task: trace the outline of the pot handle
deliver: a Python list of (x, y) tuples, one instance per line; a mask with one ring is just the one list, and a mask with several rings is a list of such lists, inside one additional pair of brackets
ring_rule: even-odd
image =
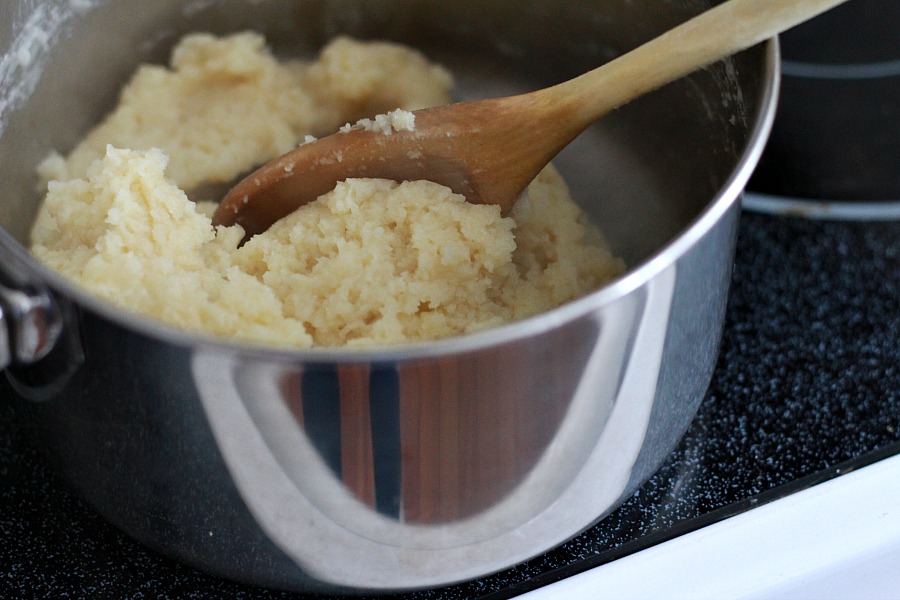
[(30, 266), (16, 256), (10, 257), (5, 248), (0, 247), (0, 334), (0, 369), (4, 369), (7, 380), (20, 397), (39, 402), (55, 398), (68, 383), (84, 361), (77, 310), (65, 297), (55, 295), (32, 274)]
[(63, 322), (61, 311), (49, 292), (29, 286), (21, 289), (7, 285), (0, 280), (0, 368), (5, 368), (11, 365), (33, 364), (45, 357), (54, 347), (62, 332)]

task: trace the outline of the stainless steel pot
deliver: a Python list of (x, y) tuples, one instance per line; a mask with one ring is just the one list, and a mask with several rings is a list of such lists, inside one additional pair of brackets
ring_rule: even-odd
[(108, 520), (152, 548), (219, 576), (267, 586), (303, 590), (394, 590), (437, 586), (497, 571), (560, 544), (609, 513), (655, 471), (692, 420), (712, 374), (722, 325), (741, 194), (771, 125), (777, 82), (777, 45), (757, 47), (619, 110), (576, 141), (557, 161), (576, 198), (605, 230), (613, 248), (633, 268), (606, 288), (541, 316), (462, 338), (374, 351), (274, 351), (188, 335), (125, 313), (82, 292), (32, 260), (24, 247), (40, 198), (34, 193), (34, 166), (52, 147), (65, 151), (111, 106), (120, 83), (139, 61), (163, 60), (180, 34), (199, 29), (222, 33), (250, 27), (261, 30), (285, 55), (310, 52), (336, 33), (392, 39), (415, 45), (460, 74), (460, 99), (532, 89), (586, 70), (678, 23), (705, 6), (698, 0), (511, 1), (367, 0), (253, 0), (124, 2), (111, 0), (10, 0), (0, 5), (0, 207), (3, 325), (13, 344), (7, 374), (20, 396), (17, 406), (65, 478)]

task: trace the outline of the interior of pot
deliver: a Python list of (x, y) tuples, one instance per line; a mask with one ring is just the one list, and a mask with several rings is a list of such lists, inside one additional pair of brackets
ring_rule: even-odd
[[(558, 82), (603, 63), (695, 14), (706, 3), (693, 0), (480, 1), (400, 0), (232, 0), (209, 1), (161, 0), (136, 7), (131, 3), (99, 0), (22, 1), (0, 5), (1, 20), (14, 26), (0, 31), (0, 166), (0, 225), (24, 246), (40, 201), (34, 167), (53, 149), (66, 153), (114, 104), (121, 85), (140, 62), (165, 63), (172, 46), (186, 32), (205, 31), (221, 34), (253, 28), (263, 33), (278, 54), (309, 57), (335, 34), (347, 34), (364, 39), (386, 39), (410, 44), (449, 68), (457, 78), (456, 99), (468, 99), (527, 91)], [(745, 54), (705, 70), (610, 114), (567, 148), (556, 161), (577, 200), (603, 229), (613, 250), (633, 267), (660, 249), (700, 214), (734, 170), (755, 118), (754, 93), (763, 87), (759, 56)]]

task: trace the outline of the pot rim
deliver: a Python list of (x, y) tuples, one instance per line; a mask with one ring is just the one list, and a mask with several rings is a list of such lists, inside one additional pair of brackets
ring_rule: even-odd
[(735, 203), (739, 202), (744, 189), (762, 154), (773, 125), (781, 81), (780, 48), (777, 36), (743, 52), (759, 51), (760, 45), (764, 54), (763, 89), (756, 107), (757, 115), (744, 150), (728, 178), (714, 197), (684, 230), (638, 265), (631, 267), (621, 276), (588, 294), (555, 308), (521, 320), (496, 326), (477, 332), (435, 340), (411, 342), (385, 346), (358, 348), (341, 347), (283, 348), (257, 343), (233, 340), (199, 332), (186, 331), (131, 311), (98, 297), (41, 263), (4, 229), (0, 227), (0, 250), (37, 272), (37, 279), (59, 294), (76, 302), (79, 307), (137, 333), (175, 346), (262, 359), (267, 361), (315, 364), (391, 363), (469, 353), (514, 342), (553, 330), (614, 302), (644, 285), (683, 256), (716, 225)]

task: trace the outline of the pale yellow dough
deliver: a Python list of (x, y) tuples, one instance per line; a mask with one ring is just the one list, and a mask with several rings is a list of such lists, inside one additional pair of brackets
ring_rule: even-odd
[(107, 300), (182, 329), (283, 347), (395, 344), (461, 334), (540, 313), (596, 288), (624, 269), (589, 226), (554, 168), (545, 169), (507, 219), (493, 206), (475, 206), (436, 183), (352, 179), (240, 246), (244, 233), (240, 227), (212, 228), (210, 205), (189, 200), (184, 190), (230, 178), (300, 143), (305, 136), (335, 129), (341, 124), (399, 107), (413, 109), (447, 101), (452, 78), (414, 51), (390, 44), (337, 39), (312, 63), (277, 63), (257, 34), (246, 33), (224, 38), (202, 35), (188, 36), (174, 52), (171, 69), (143, 66), (123, 92), (120, 106), (67, 157), (53, 156), (40, 169), (49, 182), (47, 195), (32, 232), (32, 250), (40, 260)]

